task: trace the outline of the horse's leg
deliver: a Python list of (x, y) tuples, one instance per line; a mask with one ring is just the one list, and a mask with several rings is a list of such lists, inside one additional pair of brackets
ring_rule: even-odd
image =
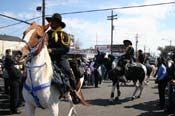
[(80, 93), (84, 80), (84, 76), (80, 78), (78, 88), (77, 92)]
[(70, 104), (70, 108), (69, 111), (68, 116), (77, 116), (77, 112), (75, 108), (75, 105), (73, 103), (72, 98), (69, 92), (68, 92), (67, 96), (68, 94), (68, 100)]
[(35, 108), (37, 108), (31, 104), (27, 102), (25, 104), (25, 116), (34, 116), (35, 112)]
[(119, 83), (119, 82), (118, 78), (116, 83), (117, 91), (117, 97), (114, 99), (118, 100), (120, 95), (121, 95)]
[(139, 83), (139, 87), (140, 91), (139, 95), (136, 97), (139, 98), (141, 97), (144, 86), (143, 82), (141, 83)]
[(134, 82), (135, 87), (135, 91), (134, 91), (131, 99), (134, 100), (136, 98), (136, 94), (139, 88), (138, 86), (140, 86), (136, 83), (138, 82)]
[(114, 95), (116, 84), (115, 80), (114, 82), (113, 80), (111, 93), (110, 100), (111, 101), (115, 100), (114, 99)]
[(49, 110), (50, 116), (58, 116), (59, 112), (59, 98), (57, 102), (49, 103), (50, 104), (48, 108)]

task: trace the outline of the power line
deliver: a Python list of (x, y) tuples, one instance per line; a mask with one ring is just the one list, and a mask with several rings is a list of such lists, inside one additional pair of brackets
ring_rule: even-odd
[(23, 23), (30, 24), (29, 22), (25, 21), (12, 17), (2, 14), (0, 14), (0, 16), (1, 16), (15, 20)]
[(94, 10), (80, 11), (74, 12), (62, 13), (62, 15), (73, 14), (83, 13), (92, 12), (104, 11), (111, 10), (117, 10), (124, 9), (137, 8), (145, 7), (156, 6), (166, 5), (171, 4), (175, 4), (175, 2), (168, 2), (166, 3), (158, 3), (154, 4), (142, 5), (136, 5), (123, 7), (113, 8), (100, 9)]
[[(1, 26), (0, 29), (1, 29), (13, 26), (23, 23), (21, 22), (17, 22), (19, 23), (15, 23), (4, 26)], [(40, 18), (41, 18), (41, 16), (37, 16), (39, 17), (35, 17), (27, 20), (23, 20), (27, 22), (28, 21), (34, 20)]]
[[(77, 14), (84, 13), (97, 12), (101, 11), (116, 10), (126, 9), (135, 8), (148, 7), (155, 6), (159, 6), (166, 5), (175, 4), (175, 2), (168, 2), (164, 3), (157, 3), (153, 4), (141, 5), (136, 5), (123, 7), (111, 8), (101, 9), (91, 10), (79, 11), (73, 12), (61, 13), (61, 15)], [(19, 21), (20, 21), (20, 22), (12, 24), (5, 26), (0, 27), (0, 29), (16, 25), (22, 23), (26, 21), (26, 22), (29, 21), (39, 18), (43, 17), (41, 16), (37, 16), (39, 17), (35, 17), (24, 21), (17, 20)], [(49, 16), (51, 15), (47, 15), (45, 16)]]

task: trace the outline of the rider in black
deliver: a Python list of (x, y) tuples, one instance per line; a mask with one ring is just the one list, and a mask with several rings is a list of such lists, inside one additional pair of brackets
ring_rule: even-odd
[(70, 37), (67, 33), (63, 31), (63, 29), (66, 25), (63, 21), (62, 23), (62, 18), (60, 14), (56, 13), (51, 16), (53, 17), (46, 17), (47, 20), (50, 24), (51, 28), (47, 33), (48, 33), (48, 39), (49, 37), (48, 44), (48, 51), (49, 51), (52, 62), (57, 66), (63, 68), (64, 72), (66, 73), (68, 78), (69, 78), (70, 84), (70, 89), (74, 91), (76, 90), (76, 83), (74, 75), (69, 63), (67, 59), (67, 53), (69, 52), (70, 46)]

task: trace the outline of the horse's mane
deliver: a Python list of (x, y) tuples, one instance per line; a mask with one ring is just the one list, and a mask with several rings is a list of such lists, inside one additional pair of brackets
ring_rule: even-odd
[(51, 59), (49, 54), (47, 50), (47, 46), (45, 44), (43, 49), (45, 49), (45, 55), (44, 53), (45, 58), (46, 68), (47, 72), (46, 70), (46, 75), (51, 76), (53, 75), (53, 71)]

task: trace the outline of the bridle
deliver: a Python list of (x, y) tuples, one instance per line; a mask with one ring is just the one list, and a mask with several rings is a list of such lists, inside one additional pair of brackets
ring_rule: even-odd
[(30, 60), (35, 56), (40, 53), (40, 52), (44, 46), (45, 40), (45, 34), (40, 41), (33, 47), (31, 47), (31, 46), (28, 42), (23, 39), (22, 38), (22, 42), (24, 42), (26, 44), (29, 51), (28, 56), (27, 54), (27, 59)]

